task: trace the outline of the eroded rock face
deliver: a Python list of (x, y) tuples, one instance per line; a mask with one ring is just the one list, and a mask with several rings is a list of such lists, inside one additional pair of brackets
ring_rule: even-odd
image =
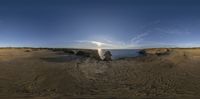
[(97, 60), (100, 60), (100, 56), (98, 54), (97, 50), (76, 50), (75, 55), (86, 57), (93, 58)]
[(70, 54), (74, 54), (76, 53), (72, 50), (64, 50), (64, 53)]
[(112, 60), (111, 57), (112, 55), (110, 51), (106, 51), (104, 55), (106, 57), (102, 60), (107, 61), (111, 61)]
[(113, 59), (111, 58), (112, 56), (111, 52), (106, 50), (100, 49), (98, 49), (98, 53), (101, 59), (102, 60), (107, 61), (111, 61)]
[(163, 49), (159, 48), (158, 49), (154, 48), (156, 49), (145, 49), (140, 51), (139, 53), (145, 55), (165, 55), (169, 53), (170, 51), (170, 49), (166, 48), (161, 48)]
[(90, 57), (90, 53), (88, 53), (83, 51), (79, 51), (75, 54), (77, 55), (86, 57)]
[(97, 60), (100, 60), (100, 57), (97, 50), (85, 49), (72, 49), (58, 48), (52, 48), (54, 49), (49, 49), (47, 50), (51, 50), (55, 52), (64, 52), (65, 54), (74, 55), (85, 57), (89, 58), (93, 58)]

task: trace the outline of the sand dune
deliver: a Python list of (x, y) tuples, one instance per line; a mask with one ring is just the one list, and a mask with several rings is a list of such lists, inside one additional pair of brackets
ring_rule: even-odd
[[(3, 99), (47, 99), (55, 99), (78, 98), (147, 98), (159, 98), (181, 98), (186, 97), (195, 98), (199, 98), (200, 94), (200, 49), (169, 49), (168, 54), (153, 54), (132, 58), (128, 58), (111, 61), (100, 61), (99, 59), (92, 57), (86, 57), (81, 55), (69, 54), (68, 52), (58, 51), (53, 51), (50, 49), (40, 49), (36, 50), (32, 49), (0, 49), (0, 98)], [(89, 50), (81, 50), (83, 51), (90, 52)], [(92, 54), (96, 53), (95, 50)], [(150, 49), (146, 49), (148, 52)], [(154, 51), (159, 49), (153, 49)], [(92, 56), (96, 56), (96, 54)]]

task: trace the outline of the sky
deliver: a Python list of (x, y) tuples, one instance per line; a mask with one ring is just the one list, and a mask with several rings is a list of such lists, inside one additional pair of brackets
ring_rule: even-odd
[(112, 48), (116, 49), (127, 48), (138, 48), (161, 47), (200, 47), (200, 0), (0, 0), (0, 47), (40, 47), (85, 48)]

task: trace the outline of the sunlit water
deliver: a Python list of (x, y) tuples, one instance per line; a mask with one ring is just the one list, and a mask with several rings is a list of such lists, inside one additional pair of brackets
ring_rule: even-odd
[[(110, 51), (112, 55), (112, 59), (118, 59), (122, 58), (135, 57), (140, 56), (139, 51), (141, 50), (135, 49), (120, 49), (116, 50), (115, 48), (115, 50), (111, 49), (107, 50)], [(103, 49), (98, 49), (98, 53), (101, 59), (105, 58), (104, 57), (103, 54), (106, 52), (104, 51), (108, 51)]]

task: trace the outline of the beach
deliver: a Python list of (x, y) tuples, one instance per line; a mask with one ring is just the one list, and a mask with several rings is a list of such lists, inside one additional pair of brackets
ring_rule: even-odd
[[(95, 50), (82, 50), (76, 49), (75, 53), (70, 51), (72, 49), (62, 50), (58, 50), (47, 48), (48, 49), (18, 48), (2, 48), (0, 51), (0, 99), (58, 99), (79, 98), (83, 99), (94, 98), (100, 99), (137, 98), (186, 98), (200, 98), (200, 49), (196, 48), (190, 48), (148, 49), (144, 49), (143, 56), (125, 58), (109, 61), (103, 61), (98, 58), (98, 52)], [(82, 51), (82, 53), (77, 54), (77, 51)]]

